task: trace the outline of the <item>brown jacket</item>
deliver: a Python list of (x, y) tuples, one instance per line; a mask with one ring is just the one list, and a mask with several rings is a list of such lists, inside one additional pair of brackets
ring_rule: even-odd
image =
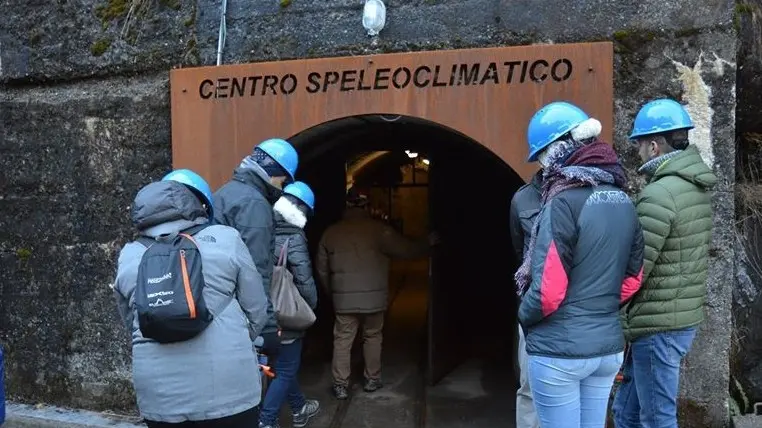
[(337, 313), (372, 313), (386, 310), (388, 301), (388, 275), (390, 258), (413, 258), (425, 256), (428, 251), (428, 243), (410, 241), (385, 223), (375, 220), (363, 209), (351, 208), (344, 212), (344, 219), (329, 227), (324, 233), (320, 242), (316, 262), (316, 269), (321, 283), (332, 296), (334, 308)]

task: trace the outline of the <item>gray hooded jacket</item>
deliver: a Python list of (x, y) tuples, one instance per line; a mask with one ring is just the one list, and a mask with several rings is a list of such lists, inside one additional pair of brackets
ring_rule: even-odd
[[(134, 296), (139, 265), (146, 248), (139, 242), (129, 242), (120, 252), (115, 283), (115, 297), (120, 314), (132, 337), (133, 379), (139, 411), (145, 419), (171, 423), (215, 419), (237, 414), (258, 405), (260, 401), (260, 379), (256, 357), (252, 349), (250, 334), (256, 337), (262, 330), (267, 318), (266, 308), (267, 302), (261, 278), (244, 243), (235, 229), (220, 225), (212, 225), (194, 235), (200, 251), (205, 282), (204, 298), (215, 319), (201, 334), (187, 341), (169, 344), (160, 344), (141, 335), (134, 305)], [(134, 202), (133, 221), (141, 235), (153, 237), (177, 232), (208, 221), (199, 200), (182, 184), (169, 181), (149, 184), (139, 192)]]

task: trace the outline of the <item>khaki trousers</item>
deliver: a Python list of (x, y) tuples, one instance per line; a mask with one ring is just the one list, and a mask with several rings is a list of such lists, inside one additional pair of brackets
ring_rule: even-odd
[(359, 326), (362, 325), (363, 352), (365, 364), (364, 375), (366, 379), (379, 379), (381, 370), (382, 333), (384, 321), (384, 312), (364, 314), (336, 314), (333, 333), (334, 337), (332, 368), (334, 384), (348, 386), (351, 372), (351, 349)]

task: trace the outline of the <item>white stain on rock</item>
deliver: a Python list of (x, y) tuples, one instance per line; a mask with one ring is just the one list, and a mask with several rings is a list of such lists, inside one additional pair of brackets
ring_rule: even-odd
[[(695, 127), (689, 134), (690, 141), (695, 144), (705, 162), (709, 165), (714, 165), (714, 156), (712, 144), (712, 119), (714, 112), (711, 107), (712, 89), (704, 80), (702, 76), (702, 71), (704, 64), (704, 56), (702, 52), (694, 66), (690, 67), (670, 58), (677, 70), (677, 79), (681, 82), (683, 90), (683, 100), (687, 103), (685, 107), (692, 119)], [(709, 63), (712, 72), (718, 76), (724, 75), (725, 67), (729, 66), (734, 69), (736, 64), (721, 58), (713, 52), (714, 60)], [(735, 98), (735, 86), (730, 96)]]
[(677, 79), (682, 83), (683, 93), (683, 100), (688, 103), (685, 107), (693, 122), (695, 128), (689, 132), (689, 139), (698, 149), (704, 161), (709, 165), (714, 165), (714, 156), (712, 148), (711, 128), (713, 113), (710, 102), (712, 93), (710, 88), (704, 81), (701, 74), (703, 63), (703, 52), (692, 68), (672, 59), (678, 73)]

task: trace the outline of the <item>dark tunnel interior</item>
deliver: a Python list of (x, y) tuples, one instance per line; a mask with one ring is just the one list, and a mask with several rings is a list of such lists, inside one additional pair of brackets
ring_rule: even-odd
[[(316, 195), (316, 212), (308, 223), (306, 231), (313, 259), (322, 233), (328, 226), (341, 218), (347, 184), (347, 164), (365, 154), (380, 151), (390, 152), (369, 162), (354, 178), (361, 185), (405, 186), (401, 181), (400, 166), (411, 161), (405, 151), (414, 152), (427, 160), (426, 198), (415, 202), (427, 205), (428, 228), (440, 236), (441, 242), (424, 262), (428, 267), (428, 276), (424, 271), (425, 303), (411, 306), (424, 322), (416, 349), (406, 348), (425, 370), (427, 384), (435, 384), (468, 358), (490, 356), (513, 368), (517, 302), (512, 276), (518, 264), (512, 249), (509, 230), (509, 210), (511, 197), (524, 182), (508, 165), (478, 143), (454, 131), (423, 120), (407, 117), (374, 115), (351, 117), (323, 124), (305, 131), (291, 138), (300, 153), (299, 179), (309, 183)], [(321, 289), (318, 319), (306, 342), (307, 352), (330, 359), (333, 315), (330, 298)], [(394, 333), (385, 332), (384, 345), (395, 340)]]

